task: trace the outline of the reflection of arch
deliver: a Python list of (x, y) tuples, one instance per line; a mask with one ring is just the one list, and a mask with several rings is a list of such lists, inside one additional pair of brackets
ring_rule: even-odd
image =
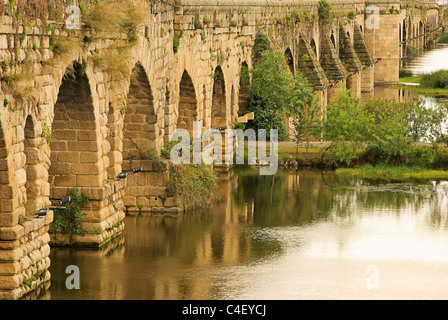
[(224, 77), (223, 72), (220, 66), (215, 69), (214, 76), (214, 80), (212, 101), (212, 105), (211, 124), (212, 128), (217, 128), (222, 127), (227, 125), (226, 116), (226, 94), (225, 81)]
[(193, 131), (193, 122), (197, 120), (197, 105), (196, 94), (193, 82), (187, 71), (184, 71), (181, 81), (180, 86), (180, 95), (178, 109), (178, 113), (177, 128), (182, 129), (187, 129), (191, 134)]
[(147, 75), (141, 64), (137, 63), (131, 74), (129, 91), (127, 97), (127, 107), (124, 118), (123, 137), (123, 159), (141, 159), (142, 153), (155, 148), (156, 130), (157, 118), (154, 111), (153, 98)]
[(248, 66), (246, 62), (243, 62), (241, 67), (240, 74), (239, 86), (238, 105), (238, 116), (242, 116), (247, 113), (248, 109), (248, 106), (247, 106), (249, 94), (250, 75)]
[(290, 48), (287, 48), (284, 55), (288, 66), (292, 74), (296, 73), (295, 72), (294, 63), (294, 59), (291, 51)]
[(81, 187), (87, 187), (100, 186), (102, 183), (99, 178), (99, 168), (102, 166), (98, 164), (101, 154), (101, 149), (97, 140), (98, 133), (89, 81), (82, 66), (75, 61), (72, 71), (66, 73), (60, 86), (56, 104), (54, 106), (54, 118), (52, 126), (54, 136), (54, 140), (50, 142), (51, 156), (51, 165), (49, 171), (50, 181), (54, 187), (67, 187), (67, 191), (72, 187), (76, 186)]

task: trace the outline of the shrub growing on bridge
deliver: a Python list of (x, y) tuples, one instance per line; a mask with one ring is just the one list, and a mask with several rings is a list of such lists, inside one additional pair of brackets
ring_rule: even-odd
[(208, 206), (214, 198), (217, 187), (217, 177), (212, 168), (204, 164), (198, 165), (185, 165), (181, 164), (172, 167), (170, 171), (170, 177), (167, 186), (167, 193), (171, 196), (175, 196), (182, 203), (180, 203), (185, 209), (189, 209)]

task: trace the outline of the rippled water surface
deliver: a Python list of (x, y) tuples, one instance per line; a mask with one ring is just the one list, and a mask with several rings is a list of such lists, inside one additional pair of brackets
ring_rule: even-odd
[[(159, 216), (145, 217), (127, 217), (125, 231), (122, 243), (113, 248), (100, 251), (53, 249), (51, 255), (52, 286), (42, 298), (53, 299), (448, 299), (448, 228), (447, 224), (448, 182), (402, 183), (382, 183), (336, 176), (333, 172), (310, 171), (280, 172), (274, 177), (260, 176), (256, 170), (235, 170), (221, 180), (217, 204), (208, 212), (194, 212), (178, 217)], [(69, 265), (78, 265), (81, 275), (81, 289), (69, 291), (65, 287), (65, 268)]]

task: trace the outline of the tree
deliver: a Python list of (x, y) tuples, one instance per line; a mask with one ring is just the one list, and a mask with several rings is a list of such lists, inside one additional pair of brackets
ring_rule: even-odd
[(296, 143), (296, 152), (298, 155), (298, 146), (301, 141), (306, 141), (306, 148), (308, 153), (309, 143), (311, 138), (319, 137), (322, 132), (322, 109), (318, 99), (315, 97), (315, 93), (312, 87), (308, 83), (307, 79), (300, 73), (297, 73), (294, 79), (294, 83), (292, 91), (292, 105), (289, 114), (293, 118), (294, 132)]
[(327, 106), (326, 120), (324, 124), (324, 139), (331, 142), (330, 146), (327, 148), (326, 153), (329, 149), (335, 164), (342, 163), (349, 165), (356, 156), (356, 151), (359, 146), (366, 142), (366, 138), (370, 127), (370, 120), (364, 112), (363, 108), (360, 108), (350, 95), (348, 90), (344, 90), (337, 96), (334, 104)]
[(250, 110), (255, 113), (255, 119), (253, 123), (254, 129), (278, 129), (280, 137), (286, 135), (286, 130), (283, 121), (283, 116), (286, 111), (290, 109), (291, 105), (291, 94), (293, 79), (292, 75), (285, 63), (284, 56), (280, 53), (270, 50), (266, 50), (261, 53), (261, 61), (252, 68), (252, 83), (249, 89), (249, 102)]

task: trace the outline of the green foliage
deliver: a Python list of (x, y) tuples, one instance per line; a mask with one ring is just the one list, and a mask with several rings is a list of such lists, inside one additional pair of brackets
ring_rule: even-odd
[(384, 165), (372, 166), (371, 164), (356, 168), (344, 169), (337, 169), (335, 174), (356, 176), (358, 177), (372, 179), (379, 179), (387, 181), (398, 181), (421, 180), (448, 179), (448, 171), (430, 170), (419, 167), (414, 167), (398, 166), (392, 167)]
[(331, 5), (325, 0), (320, 0), (318, 4), (319, 4), (318, 13), (319, 19), (324, 22), (328, 23), (331, 19)]
[(330, 155), (333, 160), (334, 164), (342, 163), (349, 165), (356, 156), (355, 152), (357, 147), (364, 143), (367, 135), (366, 131), (369, 120), (351, 97), (347, 90), (344, 90), (337, 96), (334, 104), (327, 106), (326, 122), (324, 124), (324, 139), (333, 142), (330, 149)]
[(166, 143), (161, 151), (161, 156), (166, 159), (170, 159), (170, 154), (173, 147), (179, 143), (179, 141), (171, 141), (167, 143)]
[(209, 25), (212, 21), (212, 19), (210, 17), (206, 16), (203, 18), (203, 22), (205, 25)]
[(405, 70), (400, 70), (399, 73), (399, 78), (405, 78), (412, 77), (413, 75), (411, 71)]
[(319, 139), (322, 132), (321, 109), (319, 101), (315, 96), (313, 88), (308, 83), (307, 79), (301, 74), (297, 73), (294, 78), (293, 86), (291, 96), (292, 100), (292, 104), (288, 115), (294, 118), (293, 123), (295, 130), (295, 139), (298, 147), (299, 142), (304, 141), (306, 142), (307, 152), (311, 138)]
[(170, 173), (170, 178), (167, 184), (167, 192), (168, 196), (173, 196), (177, 198), (185, 209), (204, 207), (209, 206), (214, 198), (217, 187), (217, 176), (212, 168), (203, 164), (199, 165), (181, 165), (172, 166)]
[(83, 231), (81, 229), (81, 222), (84, 214), (81, 208), (89, 202), (88, 196), (83, 193), (79, 194), (78, 188), (72, 188), (67, 196), (71, 197), (72, 201), (64, 205), (66, 209), (54, 209), (54, 218), (53, 222), (51, 226), (52, 231), (57, 234), (83, 234)]
[(354, 20), (356, 17), (356, 13), (354, 11), (350, 11), (347, 16), (349, 20)]
[(406, 160), (407, 164), (407, 165), (414, 166), (425, 167), (429, 167), (433, 164), (435, 154), (431, 148), (424, 146), (420, 146), (416, 145), (418, 146), (413, 146)]
[(246, 126), (244, 123), (236, 122), (235, 124), (234, 122), (233, 128), (234, 130), (238, 130), (239, 129), (244, 131)]
[(180, 40), (182, 39), (183, 35), (183, 29), (178, 35), (174, 35), (173, 38), (173, 52), (176, 53), (178, 52), (180, 45)]
[(239, 73), (240, 80), (242, 84), (249, 84), (250, 80), (250, 72), (247, 66), (243, 65), (241, 68), (240, 75)]
[(48, 144), (54, 141), (55, 140), (55, 136), (52, 132), (51, 127), (49, 126), (45, 123), (43, 123), (42, 130), (42, 136), (41, 145), (48, 143)]
[(448, 116), (448, 111), (446, 106), (434, 106), (430, 108), (427, 108), (421, 99), (416, 99), (411, 103), (405, 104), (406, 118), (407, 126), (409, 130), (409, 134), (414, 142), (425, 140), (427, 142), (434, 143), (444, 136), (443, 130), (444, 122)]
[(408, 48), (406, 49), (407, 51), (407, 55), (410, 56), (415, 56), (417, 53), (417, 49), (413, 46), (409, 45), (405, 48)]
[(293, 77), (285, 63), (284, 56), (280, 53), (269, 50), (266, 50), (261, 53), (260, 62), (256, 64), (252, 71), (252, 82), (249, 88), (249, 108), (251, 112), (255, 112), (255, 119), (252, 124), (254, 129), (279, 129), (279, 137), (283, 138), (287, 137), (285, 126), (283, 122), (283, 115), (291, 106), (291, 96)]
[(443, 32), (440, 37), (439, 39), (439, 43), (446, 44), (448, 44), (448, 32)]
[(407, 117), (407, 113), (411, 111), (413, 104), (401, 103), (386, 99), (371, 99), (361, 106), (362, 111), (368, 119), (366, 126), (367, 130), (365, 140), (371, 147), (381, 151), (381, 157), (384, 162), (387, 162), (400, 159), (410, 147), (413, 141), (410, 135), (409, 123)]
[(269, 40), (266, 35), (257, 32), (252, 51), (252, 60), (254, 65), (260, 63), (262, 53), (266, 51), (270, 51), (271, 49), (271, 45)]
[(200, 23), (199, 19), (194, 19), (193, 21), (193, 25), (195, 29), (201, 29), (202, 27), (201, 23)]
[(448, 89), (448, 70), (441, 70), (431, 73), (423, 75), (420, 85), (425, 88), (446, 89)]
[(334, 104), (327, 107), (327, 119), (324, 126), (324, 139), (338, 144), (330, 147), (330, 153), (335, 164), (342, 163), (349, 165), (351, 161), (357, 157), (357, 152), (362, 146), (366, 146), (363, 157), (370, 163), (403, 164), (413, 143), (425, 140), (434, 144), (438, 142), (444, 136), (442, 128), (444, 120), (448, 117), (446, 107), (427, 108), (422, 101), (417, 99), (411, 102), (404, 103), (386, 99), (371, 99), (359, 106), (352, 100), (346, 91), (342, 91)]

